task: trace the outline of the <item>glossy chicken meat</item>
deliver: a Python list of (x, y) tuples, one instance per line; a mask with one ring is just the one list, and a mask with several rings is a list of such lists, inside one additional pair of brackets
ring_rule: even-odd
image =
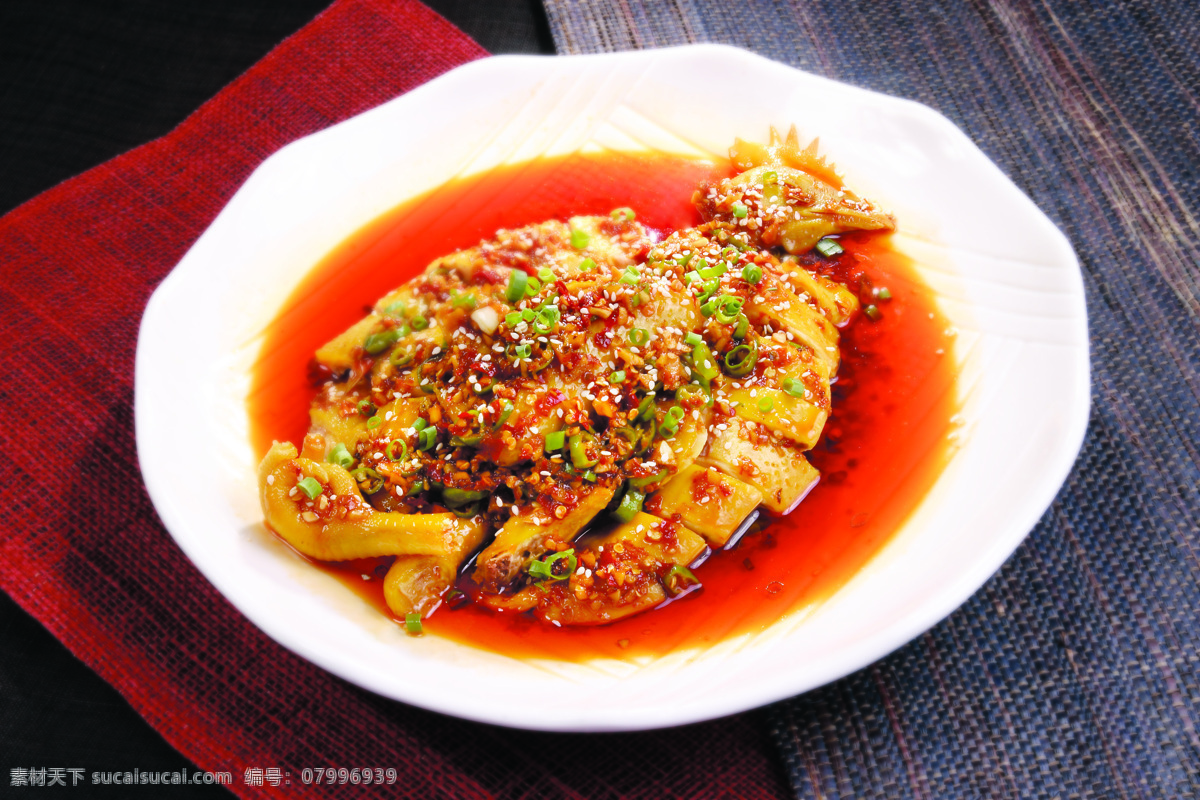
[(800, 150), (793, 135), (764, 147), (739, 142), (732, 151), (738, 174), (698, 188), (695, 201), (707, 222), (663, 236), (642, 226), (629, 209), (499, 231), (493, 239), (437, 260), (416, 278), (379, 300), (370, 314), (316, 352), (316, 361), (329, 377), (311, 407), (311, 428), (301, 447), (278, 443), (263, 461), (259, 479), (267, 525), (301, 553), (320, 560), (392, 556), (384, 596), (398, 618), (426, 617), (447, 598), (466, 598), (498, 610), (527, 611), (555, 625), (597, 625), (650, 609), (700, 584), (691, 568), (713, 548), (729, 546), (761, 512), (787, 514), (819, 479), (803, 453), (817, 443), (830, 412), (830, 384), (839, 364), (838, 333), (859, 307), (849, 289), (803, 268), (789, 255), (829, 246), (833, 233), (893, 228), (893, 220), (850, 192), (812, 149)]

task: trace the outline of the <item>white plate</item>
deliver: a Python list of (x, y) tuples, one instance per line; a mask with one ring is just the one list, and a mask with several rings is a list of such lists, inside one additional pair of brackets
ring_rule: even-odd
[[(708, 45), (657, 51), (560, 58), (500, 57), (473, 62), (365, 114), (287, 146), (263, 163), (154, 294), (143, 317), (136, 363), (136, 429), (140, 461), (150, 495), (168, 530), (198, 567), (243, 614), (283, 645), (345, 679), (383, 695), (458, 716), (505, 725), (556, 730), (631, 730), (680, 724), (726, 715), (809, 690), (878, 659), (938, 622), (968, 598), (1005, 560), (1046, 510), (1069, 470), (1084, 436), (1089, 401), (1088, 347), (1082, 279), (1075, 255), (1056, 228), (952, 123), (928, 108), (806, 74), (732, 48)], [(302, 563), (267, 535), (261, 524), (245, 400), (263, 329), (301, 278), (323, 255), (369, 220), (448, 178), (503, 163), (590, 147), (723, 153), (736, 136), (761, 141), (770, 126), (794, 124), (820, 141), (857, 191), (897, 211), (909, 251), (945, 266), (923, 274), (956, 328), (963, 405), (958, 451), (913, 518), (860, 573), (820, 607), (786, 617), (763, 632), (656, 659), (570, 663), (518, 660), (429, 636), (412, 640), (334, 579)], [(528, 702), (553, 693), (555, 703)]]

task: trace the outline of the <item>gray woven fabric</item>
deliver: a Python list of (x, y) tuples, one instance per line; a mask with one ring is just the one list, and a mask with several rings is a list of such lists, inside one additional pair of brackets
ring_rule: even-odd
[(957, 613), (893, 655), (837, 683), (775, 706), (768, 716), (798, 797), (928, 798), (975, 797), (1192, 798), (1200, 796), (1200, 323), (1200, 96), (1200, 14), (1194, 3), (1010, 2), (718, 2), (714, 0), (587, 2), (547, 0), (547, 10), (559, 52), (582, 53), (698, 42), (730, 43), (828, 77), (924, 102), (950, 117), (1044, 209), (1074, 243), (1085, 272), (1093, 366), (1093, 415), (1080, 459), (1052, 508), (1001, 571)]

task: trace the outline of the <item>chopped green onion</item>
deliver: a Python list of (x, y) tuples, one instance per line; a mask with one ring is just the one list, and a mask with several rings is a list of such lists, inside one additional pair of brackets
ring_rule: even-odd
[(561, 450), (566, 442), (566, 434), (562, 431), (555, 431), (545, 435), (544, 449), (547, 453)]
[(685, 284), (689, 286), (694, 283), (702, 281), (702, 279), (699, 273), (695, 271), (689, 271), (684, 275)]
[(707, 317), (713, 316), (717, 310), (717, 302), (712, 300), (711, 300), (701, 305), (700, 310), (703, 315)]
[(699, 270), (699, 275), (704, 279), (709, 279), (722, 276), (726, 273), (728, 268), (724, 262), (721, 262), (709, 267)]
[(531, 355), (531, 344), (520, 344), (515, 347), (514, 351), (517, 357), (521, 359), (529, 358)]
[(531, 309), (527, 308), (521, 310), (520, 314), (523, 321), (528, 322), (532, 322), (535, 317), (535, 312)]
[(402, 318), (406, 313), (406, 307), (403, 301), (397, 300), (387, 306), (383, 310), (384, 315)]
[(423, 330), (429, 326), (429, 320), (421, 315), (416, 315), (411, 321), (411, 325), (414, 330)]
[(793, 378), (787, 378), (781, 385), (782, 390), (791, 396), (799, 398), (804, 397), (806, 389), (802, 382)]
[(297, 482), (296, 486), (306, 495), (310, 501), (322, 494), (323, 490), (322, 484), (312, 477), (305, 477)]
[(452, 305), (457, 308), (475, 308), (477, 304), (476, 298), (471, 293), (464, 293), (464, 294), (453, 296), (452, 301)]
[(382, 418), (377, 415), (374, 415), (368, 419), (366, 423), (366, 427), (369, 431), (379, 427), (382, 423)]
[(732, 204), (731, 209), (734, 217), (738, 219), (746, 218), (748, 214), (748, 207), (744, 204), (739, 202)]
[(774, 406), (774, 401), (772, 397), (768, 396), (765, 396), (758, 399), (757, 406), (760, 411), (765, 413), (771, 411)]
[(726, 245), (720, 252), (721, 257), (727, 260), (731, 260), (735, 259), (739, 256), (739, 252), (738, 248), (732, 245)]
[(724, 357), (725, 370), (732, 377), (743, 377), (749, 374), (754, 368), (758, 359), (757, 343), (739, 345), (728, 352)]
[(550, 282), (554, 280), (555, 276), (553, 272), (549, 268), (543, 267), (538, 270), (537, 277), (544, 283)]
[(357, 410), (360, 415), (365, 416), (369, 416), (373, 414), (375, 409), (373, 404), (370, 400), (364, 399), (357, 404)]
[(624, 221), (628, 222), (636, 219), (636, 214), (630, 207), (621, 207), (610, 212), (610, 216), (613, 220), (620, 221)]
[(371, 355), (377, 355), (381, 353), (393, 344), (399, 337), (399, 332), (395, 329), (390, 329), (383, 331), (371, 334), (366, 339), (363, 346), (365, 351)]
[(611, 373), (608, 379), (610, 384), (619, 384), (624, 382), (626, 378), (626, 374), (624, 370), (618, 370)]
[(684, 339), (685, 343), (691, 345), (696, 345), (703, 342), (703, 338), (696, 332), (689, 332)]
[[(407, 444), (401, 440), (393, 440), (388, 445), (385, 451), (388, 458), (392, 461), (400, 461), (407, 458), (408, 451)], [(401, 448), (399, 453), (395, 452), (397, 444)]]
[(698, 298), (701, 303), (707, 301), (719, 289), (720, 283), (720, 278), (713, 278), (704, 282), (702, 286), (703, 290)]
[(587, 248), (590, 242), (590, 236), (587, 232), (575, 228), (571, 228), (570, 235), (570, 243), (573, 248), (579, 250)]
[(872, 293), (875, 299), (882, 301), (886, 301), (891, 299), (892, 295), (890, 291), (887, 287), (879, 287), (874, 289)]
[(419, 432), (427, 427), (428, 423), (424, 418), (417, 418), (412, 425), (415, 430)]
[(650, 334), (645, 329), (637, 328), (632, 328), (628, 333), (628, 339), (631, 344), (635, 346), (643, 346), (650, 340)]
[(740, 315), (744, 299), (732, 296), (725, 295), (716, 300), (716, 309), (715, 313), (717, 321), (723, 324), (728, 324), (734, 322)]
[(663, 434), (665, 438), (670, 438), (677, 432), (679, 425), (683, 418), (686, 412), (680, 405), (674, 405), (666, 413), (663, 420), (658, 427), (659, 432)]
[(597, 477), (595, 473), (589, 469), (581, 477), (586, 481), (594, 483), (597, 481)]
[(734, 338), (739, 339), (744, 339), (748, 333), (749, 327), (749, 320), (745, 314), (739, 314), (733, 334)]
[(638, 283), (639, 279), (639, 275), (631, 267), (626, 269), (619, 281), (621, 284), (628, 285), (634, 285)]
[(829, 257), (841, 254), (845, 251), (836, 240), (826, 237), (818, 241), (815, 246), (815, 249), (824, 256)]
[(527, 278), (526, 292), (526, 296), (531, 298), (536, 296), (542, 290), (542, 283), (538, 278), (534, 277)]
[(560, 313), (556, 306), (545, 306), (537, 312), (532, 324), (533, 328), (537, 333), (546, 334), (551, 333), (559, 323)]
[(520, 301), (525, 295), (528, 282), (528, 275), (519, 269), (513, 269), (510, 273), (509, 282), (506, 291), (506, 299), (510, 304), (514, 304)]
[(587, 454), (585, 443), (581, 435), (577, 434), (569, 437), (568, 442), (569, 452), (573, 466), (578, 469), (588, 468), (593, 466), (597, 463), (597, 459), (590, 459)]
[(675, 263), (679, 266), (683, 267), (687, 267), (693, 256), (692, 254), (689, 254), (685, 256), (680, 256), (675, 259)]
[(419, 450), (426, 451), (431, 449), (437, 441), (437, 432), (436, 428), (430, 427), (426, 427), (419, 432), (417, 446)]
[(614, 514), (619, 520), (626, 523), (631, 522), (642, 509), (645, 497), (644, 493), (634, 488), (630, 488), (623, 497)]
[(502, 409), (497, 421), (493, 424), (492, 429), (496, 430), (503, 426), (511, 416), (515, 410), (515, 406), (507, 399), (502, 402)]
[(590, 258), (584, 258), (577, 267), (582, 272), (587, 272), (595, 269), (596, 265), (594, 261)]
[(405, 615), (405, 626), (408, 634), (414, 636), (418, 636), (423, 634), (423, 626), (421, 614), (416, 612), (410, 612)]
[(764, 186), (770, 184), (777, 182), (778, 177), (776, 171), (767, 171), (762, 174), (762, 182)]
[(354, 464), (355, 459), (349, 451), (344, 443), (339, 442), (334, 445), (325, 459), (330, 463), (348, 469)]
[(522, 314), (518, 311), (514, 311), (506, 314), (505, 319), (505, 323), (510, 327), (515, 327), (520, 324), (523, 320)]
[[(578, 561), (573, 548), (550, 555), (544, 559), (535, 560), (530, 563), (528, 572), (531, 578), (541, 581), (557, 581), (568, 580), (578, 567)], [(561, 568), (556, 570), (560, 564)]]
[(742, 275), (747, 282), (753, 285), (758, 284), (762, 278), (762, 271), (759, 266), (752, 264), (748, 264), (743, 268)]
[(864, 314), (873, 321), (878, 321), (883, 317), (882, 313), (876, 305), (870, 304), (863, 308)]

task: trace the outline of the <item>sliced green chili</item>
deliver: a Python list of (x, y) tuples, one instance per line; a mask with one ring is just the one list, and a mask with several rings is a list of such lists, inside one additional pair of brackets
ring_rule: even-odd
[(491, 429), (496, 430), (504, 425), (514, 412), (515, 406), (507, 399), (502, 402), (501, 412), (493, 425)]
[(733, 377), (744, 377), (752, 372), (758, 360), (757, 343), (739, 345), (725, 354), (724, 359), (725, 372)]
[(544, 559), (535, 560), (530, 563), (528, 571), (530, 577), (537, 581), (552, 582), (568, 580), (578, 567), (578, 560), (573, 548), (549, 556)]
[(548, 453), (558, 451), (562, 449), (566, 441), (566, 434), (562, 431), (555, 431), (545, 435), (544, 440), (544, 450)]
[(620, 520), (626, 523), (631, 522), (642, 509), (645, 498), (645, 494), (637, 489), (631, 488), (625, 494), (617, 508), (613, 513)]
[(569, 437), (568, 442), (569, 453), (573, 464), (575, 468), (580, 469), (591, 467), (597, 463), (597, 459), (592, 459), (587, 456), (586, 445), (581, 434), (577, 434)]
[(378, 472), (371, 468), (361, 466), (350, 473), (365, 494), (374, 494), (384, 488), (384, 479)]
[(664, 582), (666, 591), (673, 596), (678, 596), (687, 586), (698, 585), (699, 581), (689, 568), (685, 566), (676, 564), (672, 566), (670, 570), (666, 574)]
[(378, 355), (391, 346), (399, 337), (399, 331), (395, 329), (390, 329), (370, 334), (366, 339), (363, 346), (365, 351), (371, 355)]

